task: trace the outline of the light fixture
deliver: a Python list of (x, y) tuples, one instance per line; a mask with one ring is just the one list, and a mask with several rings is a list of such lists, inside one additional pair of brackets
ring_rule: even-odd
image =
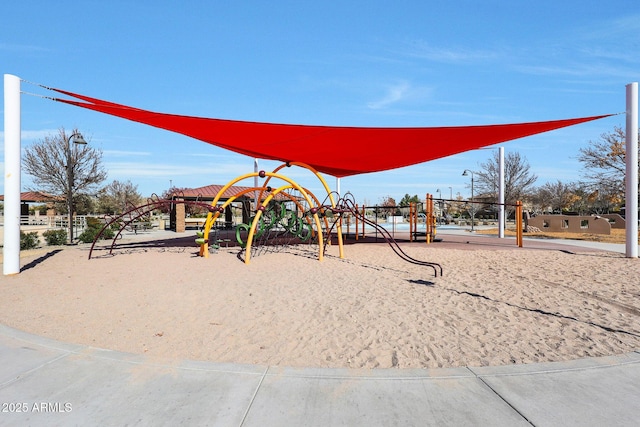
[(474, 232), (475, 211), (474, 200), (474, 172), (466, 169), (463, 172), (462, 176), (467, 176), (471, 173), (471, 198), (470, 202), (471, 206), (471, 232)]
[(81, 133), (75, 133), (71, 135), (70, 139), (74, 144), (85, 145), (87, 144), (87, 142), (83, 137)]
[(81, 133), (75, 131), (66, 141), (66, 149), (67, 161), (66, 165), (67, 185), (67, 189), (66, 193), (68, 213), (69, 240), (68, 244), (73, 244), (73, 239), (74, 235), (73, 228), (73, 197), (74, 175), (74, 168), (75, 164), (71, 153), (70, 144), (72, 143), (80, 145), (86, 145), (87, 141), (83, 137)]

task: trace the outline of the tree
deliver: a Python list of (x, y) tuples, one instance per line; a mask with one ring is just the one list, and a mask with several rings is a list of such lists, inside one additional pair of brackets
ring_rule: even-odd
[[(171, 200), (175, 198), (181, 199), (180, 198), (184, 197), (184, 191), (189, 189), (185, 187), (176, 187), (174, 186), (163, 192), (160, 198), (166, 200)], [(203, 215), (208, 212), (207, 208), (200, 206), (188, 204), (185, 204), (185, 216), (194, 216)], [(164, 213), (169, 213), (170, 208), (161, 208), (160, 211)]]
[(534, 210), (542, 212), (562, 213), (563, 211), (570, 210), (577, 200), (583, 198), (577, 192), (578, 188), (577, 184), (571, 183), (564, 183), (559, 180), (554, 183), (546, 183), (542, 186), (536, 189), (533, 195)]
[(115, 180), (98, 192), (98, 209), (100, 213), (113, 214), (121, 214), (127, 210), (140, 205), (143, 199), (142, 195), (138, 191), (138, 186), (131, 183), (131, 181), (122, 182)]
[[(517, 152), (509, 152), (504, 157), (505, 203), (508, 205), (513, 205), (519, 200), (523, 200), (530, 192), (534, 183), (538, 177), (530, 171), (530, 166), (527, 160)], [(480, 164), (481, 170), (475, 173), (475, 178), (476, 194), (493, 194), (495, 202), (498, 202), (499, 179), (499, 153), (495, 152), (492, 157), (486, 162)], [(506, 206), (506, 211), (509, 212), (516, 209), (512, 206)]]
[(448, 215), (456, 216), (460, 216), (465, 207), (465, 203), (463, 197), (459, 194), (461, 193), (457, 193), (457, 194), (454, 201), (449, 202), (449, 205), (447, 211)]
[(619, 127), (614, 127), (614, 131), (602, 134), (599, 141), (590, 141), (588, 146), (579, 150), (578, 160), (582, 163), (585, 170), (584, 176), (592, 191), (598, 191), (601, 193), (609, 195), (613, 203), (618, 198), (622, 199), (625, 192), (626, 158), (626, 140), (625, 131)]
[(410, 197), (408, 193), (406, 193), (399, 203), (400, 206), (408, 206), (412, 203), (418, 204), (421, 202), (418, 196), (417, 195), (411, 196)]
[(602, 214), (609, 213), (613, 210), (619, 210), (623, 201), (624, 193), (621, 194), (616, 192), (615, 194), (609, 193), (605, 189), (601, 191), (597, 189), (594, 190), (592, 186), (582, 186), (583, 199), (585, 199), (584, 208), (580, 211), (586, 214)]
[(69, 213), (69, 242), (73, 242), (73, 226), (74, 198), (77, 194), (88, 193), (106, 179), (107, 173), (102, 166), (102, 151), (88, 146), (71, 143), (72, 139), (80, 135), (76, 128), (70, 135), (61, 127), (58, 134), (46, 137), (26, 149), (23, 158), (23, 169), (31, 176), (38, 190), (61, 196), (67, 201), (66, 205), (70, 206)]
[(379, 206), (383, 207), (382, 212), (383, 214), (388, 216), (390, 215), (394, 215), (395, 213), (395, 209), (397, 209), (397, 205), (395, 199), (390, 196), (385, 196), (380, 200), (379, 205)]
[(387, 196), (381, 198), (379, 202), (379, 206), (388, 207), (394, 207), (397, 205), (395, 199), (392, 197), (387, 195)]
[(92, 195), (83, 193), (74, 195), (73, 201), (74, 209), (75, 213), (79, 215), (86, 215), (90, 213), (95, 212), (96, 208), (96, 204), (95, 197)]

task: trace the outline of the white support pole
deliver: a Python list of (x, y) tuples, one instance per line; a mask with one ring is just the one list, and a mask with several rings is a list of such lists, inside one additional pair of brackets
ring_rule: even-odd
[(505, 185), (504, 162), (504, 147), (499, 147), (499, 191), (498, 204), (499, 202), (498, 221), (499, 225), (498, 230), (498, 238), (504, 238), (505, 224)]
[(21, 151), (20, 80), (17, 76), (5, 74), (4, 81), (4, 216), (3, 275), (19, 274), (20, 270), (20, 207), (21, 201), (20, 197), (21, 185)]
[(336, 178), (336, 191), (338, 195), (338, 197), (341, 197), (341, 180), (340, 178)]
[(625, 212), (626, 234), (626, 256), (630, 258), (638, 258), (638, 83), (634, 82), (626, 85), (626, 146), (625, 151), (626, 165)]

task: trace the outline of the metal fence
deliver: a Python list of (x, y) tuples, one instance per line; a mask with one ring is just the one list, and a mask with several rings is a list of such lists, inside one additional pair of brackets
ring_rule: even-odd
[[(20, 216), (20, 226), (28, 230), (68, 229), (69, 225), (69, 219), (67, 215), (45, 216), (39, 215)], [(77, 215), (73, 217), (74, 233), (74, 238), (75, 238), (84, 231), (87, 225), (87, 216), (81, 215)], [(0, 225), (4, 226), (4, 216), (0, 216)]]

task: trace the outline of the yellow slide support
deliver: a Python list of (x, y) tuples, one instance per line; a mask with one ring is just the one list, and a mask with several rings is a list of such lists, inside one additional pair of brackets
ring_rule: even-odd
[[(333, 196), (329, 186), (324, 178), (319, 173), (316, 169), (311, 166), (301, 162), (289, 162), (281, 165), (272, 171), (275, 175), (279, 171), (285, 167), (296, 166), (301, 167), (310, 171), (316, 176), (323, 186), (329, 197), (332, 207), (335, 208), (336, 207), (336, 203)], [(341, 259), (344, 258), (343, 247), (343, 239), (341, 223), (338, 223), (337, 230), (337, 234), (339, 249), (339, 256)], [(271, 177), (268, 177), (263, 185), (263, 191), (260, 192), (259, 200), (263, 199), (262, 198), (263, 192), (265, 188), (266, 188)]]
[[(265, 200), (261, 207), (267, 204), (275, 195), (284, 190), (290, 188), (294, 188), (302, 194), (310, 207), (317, 209), (307, 191), (292, 180), (283, 175), (261, 171), (242, 175), (231, 181), (220, 190), (212, 202), (211, 205), (217, 208), (215, 212), (209, 212), (204, 226), (203, 235), (208, 236), (215, 221), (219, 217), (220, 211), (217, 204), (224, 193), (233, 185), (242, 180), (258, 176), (262, 178), (267, 177), (280, 179), (290, 184), (289, 186), (282, 186), (268, 196)], [(250, 257), (251, 245), (256, 228), (262, 213), (262, 209), (258, 209), (250, 230), (246, 247), (245, 248), (245, 264), (250, 263)], [(318, 232), (319, 256), (321, 262), (323, 258), (324, 246), (322, 228), (319, 218), (316, 211), (313, 216)], [(206, 257), (208, 254), (208, 238), (200, 246), (200, 255)], [(229, 204), (233, 198), (225, 203), (223, 207)], [(342, 255), (342, 245), (340, 245), (340, 251)], [(247, 191), (254, 191), (253, 187), (252, 189)], [(262, 189), (267, 188), (263, 185)]]

